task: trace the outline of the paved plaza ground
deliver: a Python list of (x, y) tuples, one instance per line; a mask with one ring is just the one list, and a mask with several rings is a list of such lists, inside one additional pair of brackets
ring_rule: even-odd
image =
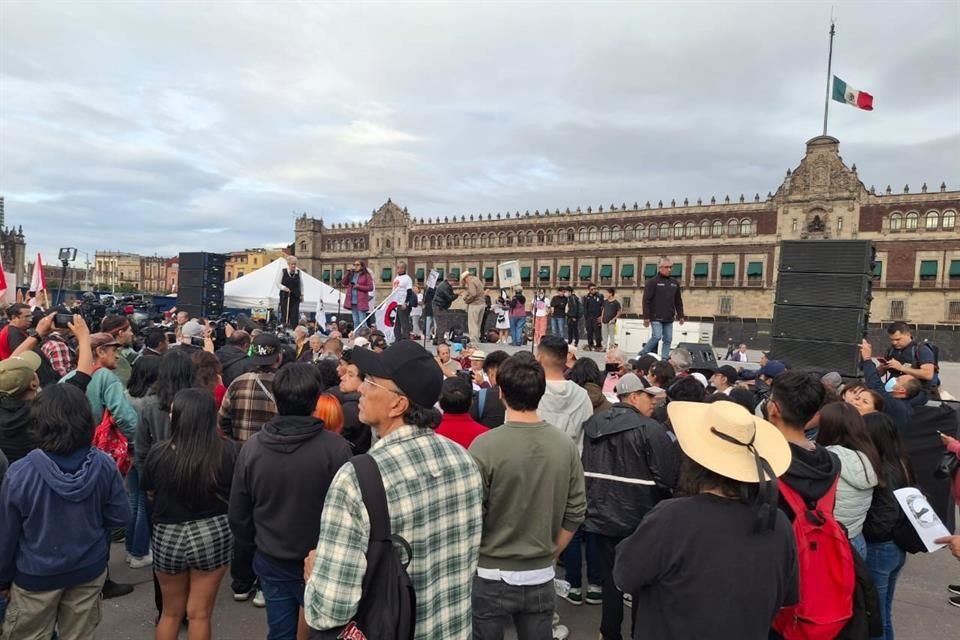
[[(901, 640), (956, 640), (960, 626), (960, 609), (948, 605), (946, 585), (960, 583), (960, 564), (945, 549), (936, 553), (909, 556), (897, 587), (894, 609), (894, 619), (897, 637)], [(152, 637), (154, 616), (153, 593), (149, 570), (131, 570), (124, 563), (123, 544), (114, 544), (112, 548), (111, 572), (115, 580), (135, 583), (136, 591), (129, 596), (104, 602), (103, 620), (97, 637), (107, 640), (138, 640)], [(262, 639), (266, 637), (265, 612), (249, 603), (232, 602), (228, 577), (222, 584), (214, 617), (214, 638), (218, 640)], [(569, 627), (571, 640), (594, 640), (598, 637), (600, 606), (583, 605), (576, 608), (561, 600), (558, 608), (563, 623)], [(943, 363), (941, 369), (946, 389), (956, 397), (960, 397), (960, 363)], [(602, 359), (602, 354), (590, 353), (589, 357)], [(487, 352), (497, 345), (482, 345)], [(514, 347), (504, 347), (508, 351), (516, 351)], [(697, 603), (690, 603), (691, 610)]]

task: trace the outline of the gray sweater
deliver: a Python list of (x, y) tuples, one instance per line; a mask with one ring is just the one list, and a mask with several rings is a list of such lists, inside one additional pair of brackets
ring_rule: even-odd
[(871, 504), (874, 489), (878, 483), (877, 475), (866, 455), (839, 445), (825, 447), (839, 457), (841, 464), (841, 470), (834, 513), (836, 520), (845, 526), (851, 539), (862, 533), (866, 516)]

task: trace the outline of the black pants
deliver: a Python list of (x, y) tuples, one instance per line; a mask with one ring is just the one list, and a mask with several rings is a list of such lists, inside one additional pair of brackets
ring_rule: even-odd
[(299, 315), (300, 300), (299, 296), (291, 296), (289, 292), (281, 291), (279, 296), (280, 300), (278, 324), (293, 328), (299, 323)]
[(234, 537), (233, 550), (233, 557), (230, 566), (230, 570), (232, 581), (232, 589), (235, 594), (248, 593), (254, 586), (256, 582), (256, 575), (253, 569), (253, 562), (256, 549), (253, 545), (248, 546), (240, 542)]
[(555, 589), (553, 580), (541, 585), (525, 586), (513, 586), (500, 581), (488, 580), (475, 576), (473, 580), (472, 605), (473, 613), (473, 640), (503, 640), (506, 628), (512, 620), (516, 629), (518, 640), (549, 640), (552, 636), (553, 615), (555, 608)]
[(588, 347), (600, 347), (602, 341), (600, 320), (594, 317), (586, 317), (586, 328)]
[[(613, 537), (596, 534), (596, 539), (599, 550), (603, 579), (603, 590), (600, 631), (603, 640), (624, 640), (621, 632), (624, 606), (622, 593), (616, 588), (613, 578), (616, 545), (625, 538), (619, 537)], [(636, 607), (631, 608), (631, 637), (633, 637), (636, 624)]]
[(568, 318), (567, 321), (568, 339), (568, 343), (577, 346), (580, 338), (579, 325), (579, 319), (574, 319)]
[(394, 327), (394, 335), (395, 341), (406, 340), (410, 338), (411, 331), (412, 327), (411, 322), (411, 309), (409, 308), (403, 309), (397, 306), (396, 313), (396, 319)]

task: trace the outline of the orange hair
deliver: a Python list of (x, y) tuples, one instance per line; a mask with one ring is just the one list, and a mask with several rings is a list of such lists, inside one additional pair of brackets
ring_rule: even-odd
[(323, 421), (326, 429), (335, 433), (341, 434), (344, 424), (344, 415), (340, 401), (334, 396), (328, 393), (324, 393), (319, 396), (312, 416)]

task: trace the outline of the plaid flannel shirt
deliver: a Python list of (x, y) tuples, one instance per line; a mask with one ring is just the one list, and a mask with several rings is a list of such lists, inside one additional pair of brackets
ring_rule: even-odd
[(41, 346), (41, 350), (59, 376), (64, 377), (74, 368), (73, 361), (73, 354), (69, 346), (58, 333), (53, 333), (45, 340)]
[(261, 429), (261, 427), (277, 415), (277, 410), (271, 389), (275, 371), (267, 372), (248, 372), (237, 377), (229, 386), (220, 408), (218, 416), (218, 424), (223, 434), (239, 442), (244, 442)]
[[(416, 639), (468, 640), (472, 633), (471, 584), (477, 566), (482, 523), (482, 481), (478, 468), (464, 448), (432, 431), (407, 425), (400, 427), (375, 444), (369, 453), (376, 461), (384, 482), (390, 516), (391, 532), (401, 536), (411, 545), (413, 554), (408, 570), (416, 592)], [(306, 621), (315, 629), (332, 629), (347, 624), (355, 614), (361, 597), (370, 524), (353, 465), (345, 464), (336, 475), (327, 494), (323, 510), (315, 564), (305, 590), (304, 603)]]

